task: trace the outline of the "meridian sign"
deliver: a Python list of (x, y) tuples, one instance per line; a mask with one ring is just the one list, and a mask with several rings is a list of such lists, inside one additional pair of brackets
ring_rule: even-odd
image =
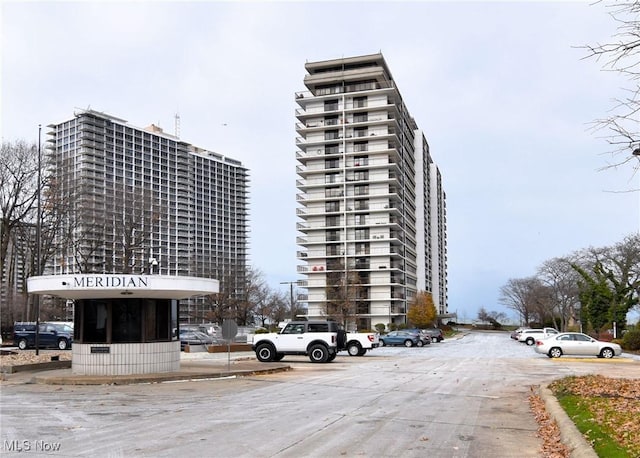
[(88, 276), (73, 276), (73, 287), (84, 288), (99, 288), (103, 287), (110, 288), (133, 288), (148, 287), (148, 276), (136, 276), (126, 275), (118, 276), (112, 275), (92, 276)]

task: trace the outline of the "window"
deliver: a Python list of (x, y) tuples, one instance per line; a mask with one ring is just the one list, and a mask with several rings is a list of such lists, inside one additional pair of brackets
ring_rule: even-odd
[(326, 219), (326, 226), (339, 226), (340, 218), (339, 216), (327, 216)]
[(368, 113), (366, 112), (362, 113), (358, 113), (354, 114), (353, 121), (355, 123), (363, 122), (367, 122), (368, 120)]
[(341, 93), (342, 91), (342, 85), (340, 84), (335, 84), (331, 85), (327, 85), (321, 86), (316, 87), (315, 95), (325, 95)]
[(337, 183), (338, 181), (339, 174), (337, 173), (329, 173), (325, 175), (325, 183)]
[(358, 141), (354, 142), (354, 152), (360, 152), (367, 151), (368, 149), (368, 142), (366, 141)]
[(368, 180), (369, 176), (368, 171), (364, 170), (366, 171), (359, 171), (354, 173), (354, 179), (357, 181), (363, 181)]
[(354, 136), (357, 137), (366, 137), (368, 134), (368, 127), (357, 127), (355, 128), (354, 129)]
[(339, 249), (338, 245), (330, 245), (326, 246), (326, 255), (329, 256), (336, 256), (342, 254)]
[(339, 168), (339, 159), (326, 159), (325, 162), (325, 169), (328, 169)]
[(356, 244), (356, 255), (362, 255), (369, 254), (369, 244), (368, 242), (362, 243), (362, 242)]
[(329, 328), (328, 323), (309, 323), (308, 326), (308, 332), (312, 333), (325, 332), (329, 332)]
[(303, 334), (304, 332), (304, 324), (289, 324), (283, 329), (282, 334)]
[(359, 196), (368, 195), (369, 191), (368, 190), (369, 186), (367, 185), (355, 185), (354, 188), (354, 195)]
[(356, 108), (362, 108), (367, 107), (367, 97), (365, 96), (361, 97), (354, 97), (353, 100), (353, 106)]
[(339, 145), (337, 144), (333, 144), (329, 145), (326, 145), (324, 150), (325, 154), (338, 154), (339, 152)]
[(141, 342), (142, 307), (139, 300), (129, 300), (125, 301), (112, 303), (112, 343)]
[(369, 239), (369, 229), (367, 228), (360, 228), (355, 230), (355, 236), (356, 240), (365, 240)]
[(332, 125), (338, 125), (338, 116), (326, 116), (324, 120), (325, 125), (329, 126)]
[(325, 203), (325, 211), (328, 212), (336, 212), (340, 211), (340, 205), (339, 201), (330, 201)]
[(339, 138), (339, 130), (327, 130), (326, 132), (325, 130), (324, 139), (327, 140), (334, 140)]
[(107, 299), (103, 300), (87, 299), (76, 301), (75, 312), (75, 320), (76, 324), (74, 339), (79, 343), (123, 343), (165, 341), (177, 340), (178, 314), (178, 304), (177, 300), (159, 299)]
[(328, 100), (324, 102), (324, 111), (337, 111), (338, 109), (338, 100), (336, 99), (334, 100)]
[(343, 194), (341, 188), (337, 187), (333, 187), (329, 188), (325, 188), (325, 197), (341, 197)]
[(358, 210), (368, 210), (369, 208), (367, 199), (361, 199), (355, 201), (355, 209)]
[(339, 241), (340, 239), (338, 230), (327, 230), (325, 236), (327, 241)]
[(354, 158), (354, 166), (366, 166), (369, 164), (368, 161), (368, 156), (357, 156), (355, 157)]

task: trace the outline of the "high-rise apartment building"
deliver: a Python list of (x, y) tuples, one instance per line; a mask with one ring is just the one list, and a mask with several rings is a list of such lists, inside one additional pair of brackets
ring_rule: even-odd
[[(47, 274), (87, 273), (143, 273), (214, 278), (235, 294), (242, 294), (247, 258), (248, 240), (249, 172), (239, 161), (191, 145), (153, 125), (146, 128), (137, 128), (120, 119), (91, 110), (77, 112), (70, 120), (50, 125), (49, 142), (50, 192), (54, 194), (60, 221), (55, 253), (48, 264)], [(183, 318), (203, 319), (204, 310), (195, 305), (195, 309), (182, 309)]]
[(298, 259), (303, 262), (298, 269), (306, 278), (308, 316), (313, 317), (339, 316), (358, 329), (369, 329), (378, 324), (405, 323), (408, 306), (418, 291), (431, 292), (438, 314), (447, 314), (446, 214), (445, 197), (440, 172), (431, 157), (426, 139), (407, 109), (382, 54), (370, 55), (307, 63), (304, 81), (307, 91), (296, 94), (297, 108), (297, 186), (299, 246)]

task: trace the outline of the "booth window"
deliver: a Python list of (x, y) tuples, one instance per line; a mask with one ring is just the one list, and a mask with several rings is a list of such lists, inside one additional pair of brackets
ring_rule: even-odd
[(86, 299), (76, 301), (75, 308), (75, 333), (74, 340), (79, 343), (124, 343), (166, 341), (177, 340), (177, 333), (171, 331), (177, 328), (178, 301), (165, 299)]

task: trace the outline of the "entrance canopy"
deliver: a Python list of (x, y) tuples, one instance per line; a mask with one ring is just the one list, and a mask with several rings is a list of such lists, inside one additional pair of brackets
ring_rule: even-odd
[(214, 279), (180, 276), (150, 275), (116, 274), (80, 274), (76, 275), (56, 275), (31, 277), (27, 279), (27, 288), (29, 293), (43, 295), (50, 295), (68, 299), (134, 298), (163, 299), (185, 299), (190, 297), (214, 294), (219, 292), (219, 281)]

